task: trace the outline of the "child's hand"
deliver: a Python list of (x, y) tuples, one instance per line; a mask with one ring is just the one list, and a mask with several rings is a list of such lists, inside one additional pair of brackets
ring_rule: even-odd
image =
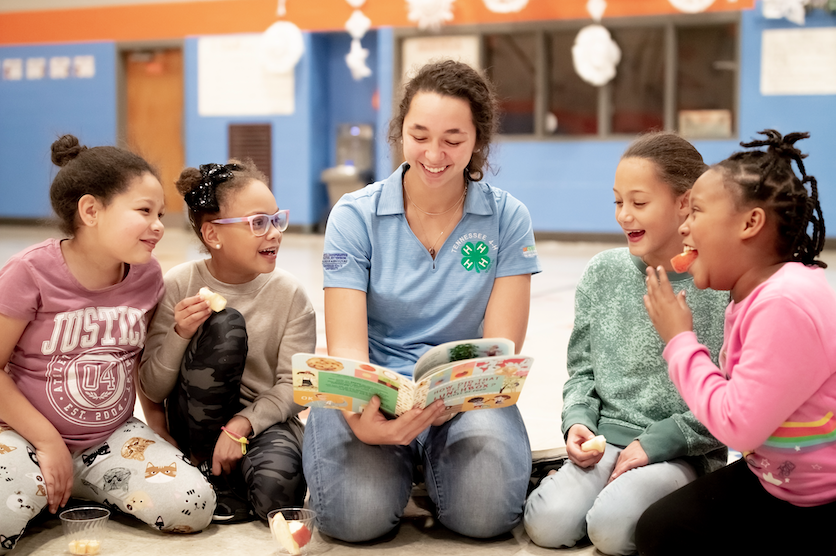
[(46, 485), (48, 506), (51, 513), (55, 514), (59, 508), (65, 506), (70, 496), (73, 486), (73, 467), (71, 455), (65, 443), (60, 439), (55, 442), (45, 443), (35, 447), (35, 451), (39, 466)]
[(596, 450), (584, 451), (581, 448), (581, 444), (597, 436), (585, 426), (581, 424), (575, 424), (570, 427), (567, 435), (566, 444), (568, 458), (576, 465), (583, 468), (591, 467), (597, 464), (603, 456), (603, 453)]
[(649, 462), (648, 457), (638, 440), (634, 440), (620, 453), (615, 466), (608, 483), (614, 480), (624, 473), (630, 470), (647, 465)]
[(681, 332), (693, 330), (693, 323), (692, 314), (685, 298), (685, 290), (680, 291), (679, 295), (674, 295), (673, 290), (666, 273), (660, 266), (657, 272), (649, 265), (646, 270), (647, 276), (646, 280), (648, 293), (644, 297), (644, 303), (651, 321), (665, 344)]
[(199, 295), (189, 297), (185, 298), (176, 304), (174, 309), (175, 327), (175, 332), (184, 339), (190, 339), (194, 334), (202, 323), (213, 313), (208, 302), (203, 300)]
[[(243, 456), (241, 443), (234, 440), (223, 431), (221, 431), (214, 450), (212, 461), (212, 471), (213, 475), (229, 474), (234, 470), (240, 460)], [(244, 417), (236, 415), (225, 425), (226, 429), (237, 436), (246, 437), (252, 432), (252, 427), (248, 419)]]

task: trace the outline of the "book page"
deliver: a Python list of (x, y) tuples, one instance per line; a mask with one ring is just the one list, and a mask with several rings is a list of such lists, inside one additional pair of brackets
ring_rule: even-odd
[(503, 355), (513, 355), (515, 351), (514, 341), (503, 338), (481, 338), (446, 343), (436, 346), (428, 351), (418, 359), (413, 370), (413, 379), (417, 384), (428, 372), (434, 372), (436, 368), (447, 363), (461, 360)]
[(425, 407), (437, 399), (443, 399), (446, 405), (445, 414), (478, 409), (486, 409), (511, 406), (516, 403), (534, 360), (528, 356), (512, 356), (487, 357), (450, 363), (431, 373), (417, 384), (415, 392), (416, 407)]
[(299, 405), (347, 410), (361, 413), (372, 397), (376, 395), (381, 399), (381, 411), (390, 415), (398, 415), (413, 407), (413, 394), (414, 386), (410, 379), (383, 367), (349, 359), (301, 353), (292, 356), (292, 365), (294, 400)]

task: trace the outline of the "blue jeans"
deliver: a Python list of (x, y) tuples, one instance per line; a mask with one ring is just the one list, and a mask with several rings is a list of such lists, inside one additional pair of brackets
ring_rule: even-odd
[(607, 485), (622, 448), (607, 443), (604, 455), (597, 465), (585, 469), (567, 461), (558, 472), (543, 479), (539, 487), (531, 493), (525, 507), (525, 528), (532, 541), (541, 546), (554, 548), (564, 546), (571, 547), (587, 534), (597, 549), (605, 554), (614, 555), (631, 554), (635, 552), (635, 529), (640, 516), (654, 502), (693, 481), (697, 477), (693, 467), (681, 459), (651, 464), (630, 470)]
[(523, 420), (517, 408), (513, 406), (508, 408), (464, 412), (439, 427), (430, 427), (408, 446), (367, 445), (355, 437), (339, 410), (313, 408), (307, 422), (303, 446), (303, 466), (311, 497), (311, 507), (317, 512), (317, 525), (324, 534), (348, 542), (368, 541), (385, 534), (397, 526), (409, 499), (417, 465), (422, 464), (427, 491), (435, 506), (437, 517), (442, 524), (460, 534), (477, 538), (487, 538), (508, 532), (521, 521), (531, 468), (531, 452)]

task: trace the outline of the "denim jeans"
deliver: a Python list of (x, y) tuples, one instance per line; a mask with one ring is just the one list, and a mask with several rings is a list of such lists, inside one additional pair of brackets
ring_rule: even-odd
[(426, 429), (409, 446), (367, 445), (356, 438), (340, 412), (332, 409), (313, 408), (307, 422), (303, 446), (303, 466), (311, 497), (311, 507), (317, 512), (317, 525), (323, 533), (343, 541), (354, 542), (370, 540), (385, 534), (397, 526), (409, 499), (417, 465), (423, 465), (426, 487), (440, 523), (460, 534), (477, 538), (487, 538), (508, 532), (521, 521), (531, 466), (531, 452), (525, 427), (518, 409), (514, 406), (507, 408), (464, 412), (442, 425)]
[(539, 487), (531, 493), (525, 507), (525, 528), (532, 541), (541, 546), (554, 548), (563, 546), (570, 547), (587, 535), (599, 551), (612, 556), (635, 553), (635, 527), (642, 513), (654, 502), (693, 481), (697, 475), (691, 465), (682, 460), (655, 463), (630, 470), (607, 485), (622, 448), (607, 443), (604, 455), (596, 466), (584, 469), (568, 461), (554, 474), (543, 479)]

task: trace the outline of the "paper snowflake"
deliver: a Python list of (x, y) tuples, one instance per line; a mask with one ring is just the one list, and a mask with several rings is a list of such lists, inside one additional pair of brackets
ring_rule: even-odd
[(785, 18), (794, 23), (801, 25), (805, 25), (805, 7), (809, 2), (809, 0), (764, 0), (762, 11), (764, 17), (768, 19), (776, 19)]
[(697, 13), (705, 11), (710, 6), (714, 3), (715, 0), (668, 0), (672, 5), (679, 10), (686, 13)]
[(484, 4), (491, 12), (498, 13), (508, 13), (519, 12), (527, 5), (529, 0), (483, 0)]
[(407, 0), (408, 10), (409, 8), (408, 20), (417, 22), (419, 29), (437, 31), (445, 21), (450, 21), (453, 19), (452, 6), (455, 0)]
[(609, 82), (616, 74), (616, 68), (621, 59), (621, 51), (606, 28), (596, 23), (582, 28), (576, 38), (572, 50), (573, 61), (576, 72), (584, 81), (596, 86), (602, 86)]
[(366, 60), (369, 54), (369, 50), (362, 47), (360, 39), (352, 39), (349, 53), (345, 56), (345, 60), (354, 80), (358, 81), (371, 75), (371, 70), (366, 64)]
[(371, 21), (361, 10), (355, 10), (345, 25), (345, 29), (353, 39), (362, 39), (371, 26)]
[(605, 11), (608, 3), (604, 0), (588, 0), (586, 7), (588, 12), (594, 21), (599, 23)]

